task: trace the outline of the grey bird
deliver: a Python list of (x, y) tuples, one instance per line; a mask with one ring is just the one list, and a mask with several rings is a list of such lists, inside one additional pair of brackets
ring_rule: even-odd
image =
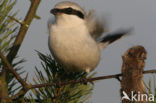
[(126, 35), (127, 33), (128, 35), (129, 30), (121, 30), (116, 32), (112, 32), (105, 36), (100, 39), (99, 39), (103, 33), (104, 31), (104, 25), (102, 21), (94, 16), (92, 12), (91, 12), (87, 14), (86, 13), (82, 7), (81, 7), (77, 4), (73, 2), (68, 1), (64, 1), (55, 5), (55, 7), (50, 11), (55, 17), (55, 21), (49, 28), (50, 33), (49, 38), (49, 47), (55, 59), (67, 69), (67, 71), (72, 72), (81, 72), (85, 71), (87, 73), (95, 69), (98, 64), (100, 60), (101, 51), (110, 44), (120, 39)]

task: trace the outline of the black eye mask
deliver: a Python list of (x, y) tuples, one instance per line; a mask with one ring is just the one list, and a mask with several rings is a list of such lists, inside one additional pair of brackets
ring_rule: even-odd
[(52, 14), (56, 15), (56, 13), (64, 13), (70, 15), (75, 15), (82, 19), (84, 19), (84, 15), (81, 11), (75, 10), (70, 7), (69, 8), (59, 9), (55, 8), (50, 11)]

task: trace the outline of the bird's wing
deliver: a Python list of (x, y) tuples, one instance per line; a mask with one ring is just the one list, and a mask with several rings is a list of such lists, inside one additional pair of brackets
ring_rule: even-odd
[(96, 39), (102, 35), (104, 31), (104, 24), (102, 20), (103, 19), (101, 19), (97, 17), (96, 16), (94, 11), (92, 10), (90, 10), (90, 11), (86, 17), (86, 24), (88, 28), (90, 35), (95, 39)]
[(117, 31), (108, 33), (106, 37), (105, 35), (102, 39), (101, 37), (101, 40), (98, 41), (98, 45), (100, 49), (101, 50), (102, 50), (110, 44), (118, 40), (119, 40), (129, 34), (132, 34), (129, 32), (131, 32), (133, 28), (128, 28), (130, 29), (122, 29), (121, 31), (121, 29)]

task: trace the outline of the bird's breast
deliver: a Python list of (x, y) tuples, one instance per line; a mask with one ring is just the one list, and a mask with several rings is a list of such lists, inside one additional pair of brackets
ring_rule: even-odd
[(51, 48), (55, 57), (64, 65), (65, 65), (68, 67), (72, 67), (81, 69), (85, 69), (86, 67), (95, 68), (99, 61), (100, 57), (100, 52), (98, 47), (95, 41), (91, 37), (85, 29), (81, 27), (77, 28), (73, 28), (69, 29), (61, 28), (52, 30), (51, 34), (50, 35), (50, 42)]

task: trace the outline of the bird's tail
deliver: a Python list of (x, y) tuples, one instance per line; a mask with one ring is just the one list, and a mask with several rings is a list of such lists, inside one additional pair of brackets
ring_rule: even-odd
[(108, 33), (108, 35), (103, 37), (103, 38), (98, 41), (98, 45), (100, 49), (101, 50), (102, 50), (109, 45), (114, 42), (121, 39), (122, 38), (128, 35), (128, 33), (129, 35), (132, 30), (133, 29), (131, 29), (128, 29), (124, 30), (119, 30), (115, 32)]

